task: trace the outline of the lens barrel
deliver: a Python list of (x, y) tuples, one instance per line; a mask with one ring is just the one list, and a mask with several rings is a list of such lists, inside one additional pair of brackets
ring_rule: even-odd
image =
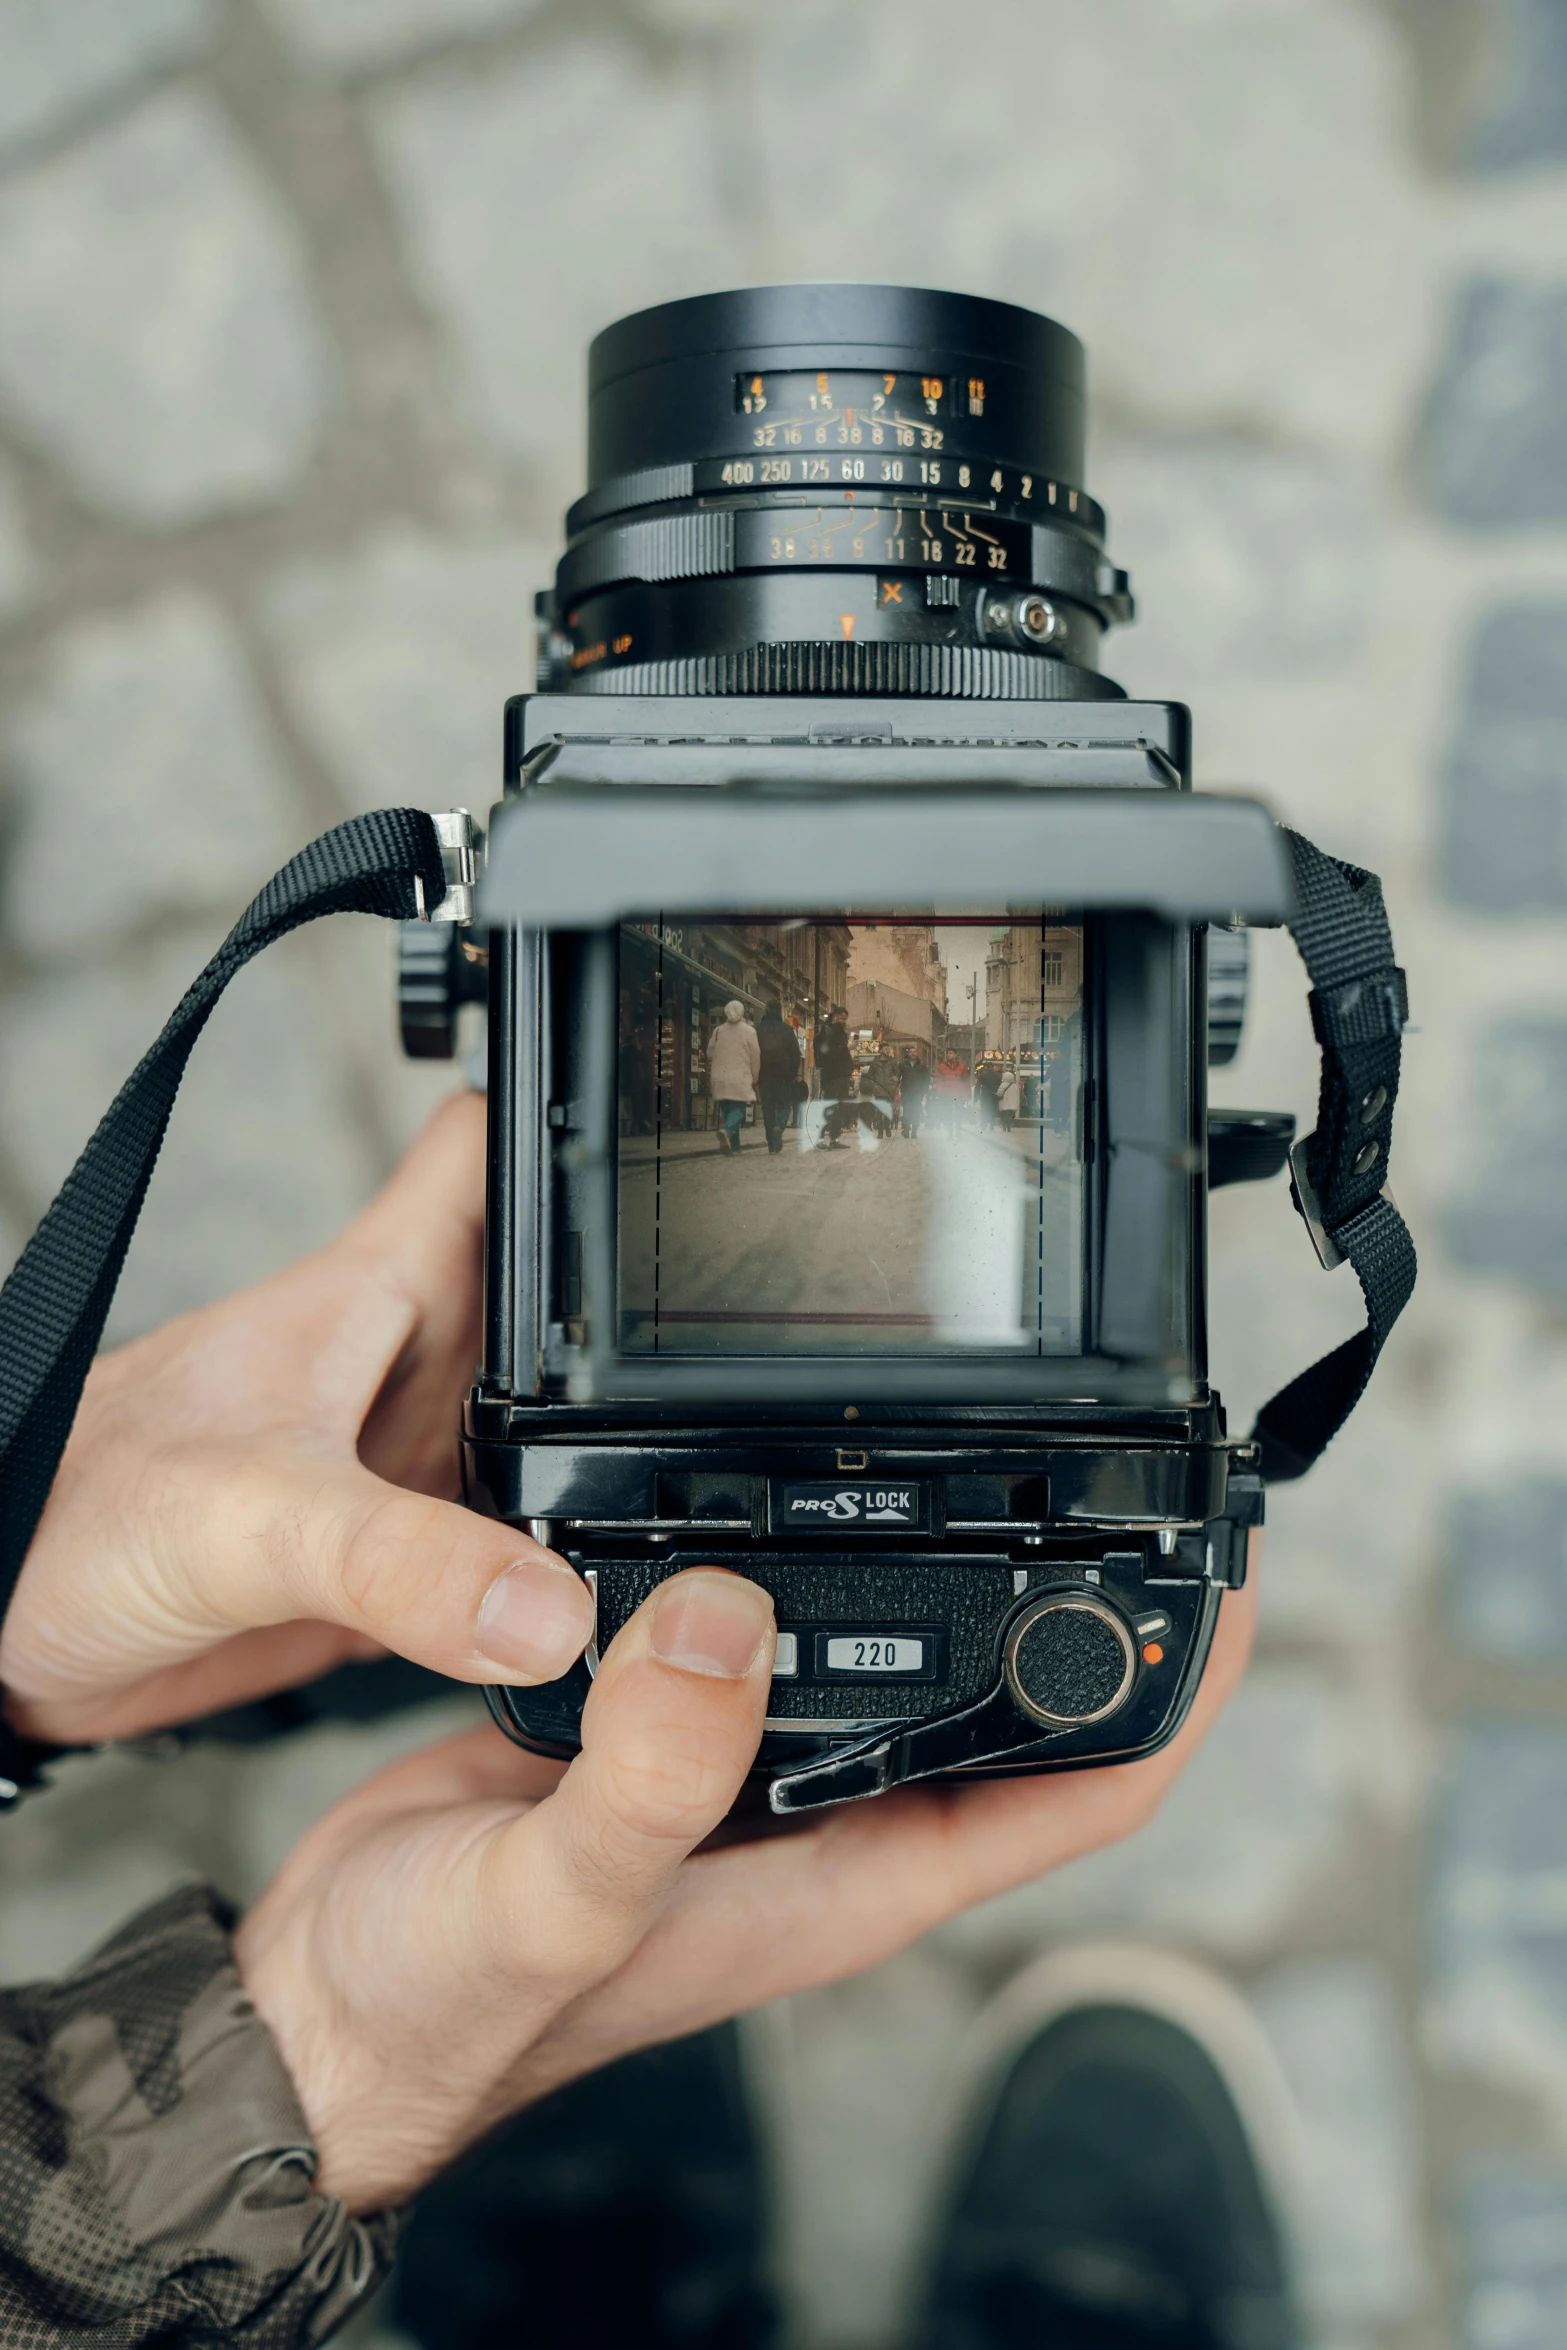
[(1103, 512), (1083, 490), (1084, 358), (1079, 341), (1051, 319), (989, 299), (893, 287), (811, 284), (744, 290), (663, 304), (618, 322), (595, 338), (589, 357), (589, 488), (567, 516), (568, 541), (552, 593), (539, 598), (541, 690), (623, 694), (886, 693), (1045, 700), (1119, 694), (1096, 670), (1104, 628), (1133, 614), (1127, 578), (1105, 560)]

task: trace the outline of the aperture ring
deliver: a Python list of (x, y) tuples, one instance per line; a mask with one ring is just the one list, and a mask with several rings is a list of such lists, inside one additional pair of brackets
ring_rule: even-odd
[(1128, 578), (1080, 535), (1036, 523), (1033, 527), (955, 505), (844, 501), (808, 507), (763, 505), (678, 511), (640, 522), (614, 524), (590, 533), (567, 550), (557, 570), (557, 607), (565, 613), (582, 597), (624, 582), (662, 583), (746, 571), (775, 575), (806, 571), (950, 574), (956, 581), (1004, 590), (1035, 587), (1093, 610), (1104, 625), (1132, 617)]

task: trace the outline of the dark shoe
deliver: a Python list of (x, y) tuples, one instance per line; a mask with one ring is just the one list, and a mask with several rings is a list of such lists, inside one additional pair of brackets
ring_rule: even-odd
[(1289, 2286), (1280, 2207), (1292, 2169), (1290, 2104), (1259, 2026), (1227, 1984), (1170, 1952), (1109, 1947), (1052, 1954), (1016, 1981), (983, 2018), (976, 2036), (963, 2170), (953, 2188), (917, 2340), (921, 2350), (1298, 2350), (1302, 2338)]
[(623, 2060), (548, 2097), (500, 2130), (423, 2193), (403, 2234), (393, 2281), (393, 2323), (424, 2350), (602, 2350), (615, 2343), (646, 2350), (769, 2350), (776, 2337), (775, 2311), (763, 2274), (763, 2205), (759, 2162), (743, 2092), (736, 2034), (730, 2026)]

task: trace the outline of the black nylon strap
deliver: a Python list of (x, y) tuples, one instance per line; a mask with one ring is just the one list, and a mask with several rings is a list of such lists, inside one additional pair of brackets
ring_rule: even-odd
[(1366, 1389), (1381, 1350), (1415, 1283), (1417, 1264), (1413, 1241), (1385, 1186), (1407, 1005), (1404, 975), (1396, 963), (1378, 877), (1329, 856), (1287, 828), (1282, 834), (1292, 863), (1297, 909), (1291, 928), (1312, 985), (1311, 1012), (1323, 1056), (1316, 1126), (1304, 1146), (1307, 1178), (1326, 1234), (1354, 1268), (1366, 1305), (1367, 1327), (1294, 1379), (1262, 1408), (1252, 1434), (1261, 1449), (1262, 1474), (1269, 1483), (1293, 1480), (1313, 1465)]
[[(359, 816), (331, 831), (291, 860), (252, 903), (116, 1097), (0, 1292), (0, 1621), (5, 1613), (70, 1432), (191, 1050), (226, 984), (254, 955), (293, 929), (324, 914), (351, 910), (405, 920), (439, 904), (446, 890), (440, 845), (432, 819), (418, 810), (396, 809)], [(1377, 877), (1324, 855), (1299, 835), (1285, 831), (1299, 906), (1292, 930), (1313, 984), (1312, 1013), (1323, 1056), (1317, 1125), (1306, 1146), (1307, 1169), (1329, 1234), (1356, 1270), (1367, 1303), (1368, 1327), (1295, 1379), (1265, 1406), (1253, 1431), (1269, 1481), (1298, 1477), (1315, 1460), (1356, 1404), (1415, 1279), (1414, 1244), (1383, 1188), (1406, 1006)], [(52, 1749), (21, 1738), (0, 1717), (0, 1808), (36, 1779)]]
[[(324, 835), (291, 860), (262, 890), (181, 1001), (156, 1042), (125, 1082), (0, 1291), (0, 1621), (5, 1612), (62, 1456), (192, 1048), (229, 980), (256, 954), (292, 930), (325, 914), (353, 911), (406, 920), (419, 914), (417, 880), (427, 909), (437, 905), (446, 891), (440, 846), (432, 819), (417, 809), (394, 809), (357, 816)], [(0, 1779), (29, 1768), (26, 1744), (0, 1728)]]

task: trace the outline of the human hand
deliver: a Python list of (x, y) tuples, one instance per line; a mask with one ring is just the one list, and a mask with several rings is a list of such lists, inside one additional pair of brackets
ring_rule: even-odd
[(465, 1095), (438, 1111), (383, 1191), (336, 1243), (264, 1283), (99, 1358), (89, 1378), (69, 1445), (0, 1634), (0, 1679), (13, 1725), (31, 1737), (71, 1744), (127, 1736), (243, 1702), (386, 1647), (464, 1682), (552, 1680), (569, 1667), (592, 1633), (592, 1600), (572, 1570), (521, 1535), (458, 1504), (457, 1425), (479, 1349), (485, 1134), (484, 1103)]
[(398, 2202), (507, 2113), (635, 2048), (679, 2036), (785, 1994), (864, 1970), (960, 1910), (1131, 1833), (1149, 1818), (1242, 1673), (1253, 1629), (1251, 1593), (1228, 1594), (1193, 1715), (1164, 1752), (1133, 1764), (1022, 1780), (921, 1786), (816, 1815), (777, 1834), (696, 1850), (728, 1815), (754, 1756), (767, 1699), (775, 1636), (768, 1595), (734, 1575), (698, 1568), (662, 1584), (605, 1651), (583, 1718), (583, 1751), (568, 1766), (520, 1753), (488, 1728), (460, 1735), (383, 1771), (334, 1807), (306, 1834), (238, 1930), (239, 1971), (291, 2070), (319, 2152), (318, 2186), (364, 2213)]

